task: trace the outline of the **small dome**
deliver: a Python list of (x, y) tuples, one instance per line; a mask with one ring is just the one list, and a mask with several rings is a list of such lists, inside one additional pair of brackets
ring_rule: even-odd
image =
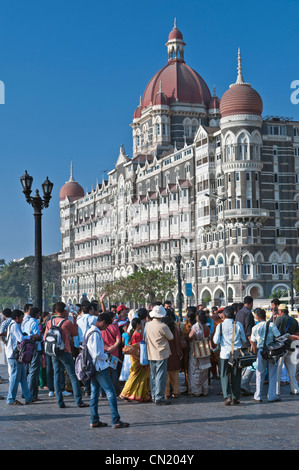
[(60, 190), (59, 196), (61, 201), (65, 200), (67, 198), (72, 202), (83, 197), (84, 197), (84, 191), (80, 184), (75, 181), (73, 177), (73, 165), (71, 162), (71, 173), (69, 181), (64, 184)]
[(238, 74), (236, 83), (232, 84), (222, 97), (220, 103), (220, 113), (222, 118), (224, 117), (233, 115), (250, 114), (261, 116), (263, 109), (263, 102), (258, 92), (252, 88), (250, 84), (244, 82), (242, 71), (240, 47), (238, 53)]
[(183, 36), (180, 30), (176, 27), (174, 27), (172, 31), (170, 33), (168, 38), (169, 42), (171, 40), (179, 39), (183, 40)]
[(252, 88), (249, 84), (235, 84), (230, 87), (224, 94), (221, 99), (220, 106), (220, 111), (221, 117), (224, 117), (232, 115), (245, 114), (250, 114), (257, 115), (261, 116), (263, 109), (263, 103), (261, 98), (258, 92)]

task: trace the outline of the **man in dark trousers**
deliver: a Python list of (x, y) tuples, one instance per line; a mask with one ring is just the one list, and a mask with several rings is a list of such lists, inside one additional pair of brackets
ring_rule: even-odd
[[(252, 329), (255, 325), (255, 321), (252, 312), (253, 302), (253, 298), (250, 296), (246, 296), (244, 299), (244, 306), (238, 311), (236, 315), (235, 320), (241, 323), (243, 327), (245, 334), (246, 338), (246, 342), (243, 346), (247, 347), (251, 347), (250, 341)], [(241, 389), (242, 395), (248, 396), (252, 396), (253, 394), (250, 389), (250, 382), (255, 372), (246, 368), (242, 372), (242, 376)]]

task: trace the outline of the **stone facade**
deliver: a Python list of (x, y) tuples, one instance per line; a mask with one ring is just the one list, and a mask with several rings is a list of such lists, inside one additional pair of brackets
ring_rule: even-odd
[[(257, 298), (267, 298), (275, 288), (290, 289), (289, 269), (299, 263), (298, 244), (299, 216), (299, 123), (283, 118), (263, 118), (257, 114), (249, 113), (221, 117), (218, 98), (214, 94), (216, 106), (212, 109), (208, 103), (183, 103), (161, 96), (142, 109), (142, 99), (131, 124), (133, 137), (133, 158), (129, 157), (122, 146), (115, 166), (95, 189), (76, 199), (65, 197), (60, 203), (62, 251), (59, 257), (62, 265), (62, 301), (79, 302), (84, 293), (89, 299), (97, 297), (107, 281), (112, 282), (132, 273), (140, 267), (176, 272), (175, 255), (182, 254), (181, 268), (185, 303), (197, 304), (209, 298), (217, 305), (241, 300), (246, 294)], [(192, 298), (186, 299), (185, 283), (192, 283)], [(167, 296), (176, 302), (178, 292), (174, 291)], [(163, 81), (157, 93), (163, 94)]]

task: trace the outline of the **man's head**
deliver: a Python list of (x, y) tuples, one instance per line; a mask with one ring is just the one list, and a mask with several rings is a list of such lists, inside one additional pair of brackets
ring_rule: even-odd
[(21, 310), (17, 309), (12, 312), (12, 321), (13, 319), (16, 323), (21, 324), (24, 317), (24, 313)]
[(24, 305), (24, 312), (25, 314), (29, 314), (31, 309), (33, 306), (33, 305), (28, 303)]
[(280, 300), (277, 298), (275, 298), (271, 300), (271, 309), (274, 310), (274, 309), (276, 310), (280, 304)]
[(129, 308), (122, 304), (117, 307), (118, 320), (121, 320), (126, 318), (128, 314), (129, 310)]
[(248, 309), (252, 309), (253, 305), (253, 298), (250, 296), (246, 296), (244, 299), (244, 307), (245, 305)]
[(228, 319), (235, 319), (235, 315), (234, 308), (232, 306), (228, 306), (224, 308), (223, 313), (224, 317)]
[(83, 300), (81, 304), (83, 314), (93, 314), (93, 307), (92, 303), (87, 300)]
[(35, 319), (41, 318), (40, 317), (40, 309), (37, 307), (32, 307), (30, 310), (30, 316)]
[(95, 324), (96, 327), (102, 331), (106, 329), (112, 322), (112, 317), (110, 313), (108, 312), (104, 312), (100, 314), (99, 313), (97, 320), (97, 321)]
[(64, 316), (68, 315), (68, 313), (66, 309), (66, 304), (63, 302), (57, 302), (55, 305), (55, 313), (59, 315), (60, 316)]
[(281, 316), (285, 314), (288, 314), (288, 309), (287, 305), (283, 304), (279, 304), (278, 309), (278, 315)]
[(266, 319), (266, 312), (265, 310), (260, 308), (256, 308), (254, 312), (254, 313), (256, 317), (257, 321), (265, 321)]
[(11, 318), (12, 312), (10, 308), (5, 308), (2, 313), (3, 313), (4, 317), (7, 318)]

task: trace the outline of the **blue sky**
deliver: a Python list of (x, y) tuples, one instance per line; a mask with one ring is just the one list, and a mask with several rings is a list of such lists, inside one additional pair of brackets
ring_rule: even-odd
[(43, 212), (43, 255), (59, 251), (61, 243), (59, 227), (59, 189), (69, 178), (71, 160), (73, 161), (75, 178), (86, 190), (95, 187), (97, 178), (101, 180), (103, 171), (112, 169), (118, 157), (120, 145), (124, 144), (127, 154), (132, 156), (132, 136), (130, 126), (133, 113), (149, 80), (167, 61), (167, 51), (165, 45), (175, 17), (186, 42), (185, 61), (202, 76), (212, 91), (215, 83), (219, 98), (232, 83), (236, 81), (237, 49), (241, 47), (244, 79), (261, 94), (264, 104), (264, 116), (271, 114), (291, 117), (299, 121), (299, 106), (290, 103), (291, 81), (299, 79), (298, 52), (299, 8), (297, 0), (240, 2), (236, 0), (219, 1), (165, 0), (146, 2), (128, 1), (70, 0), (1, 0), (0, 5), (0, 79), (5, 85), (5, 104), (0, 106), (0, 147), (1, 175), (0, 194), (2, 222), (0, 234), (0, 257), (7, 261), (34, 254), (34, 227), (33, 210), (25, 201), (19, 179), (26, 169), (34, 177), (33, 190), (39, 189), (46, 176), (54, 182), (53, 197), (48, 208)]

